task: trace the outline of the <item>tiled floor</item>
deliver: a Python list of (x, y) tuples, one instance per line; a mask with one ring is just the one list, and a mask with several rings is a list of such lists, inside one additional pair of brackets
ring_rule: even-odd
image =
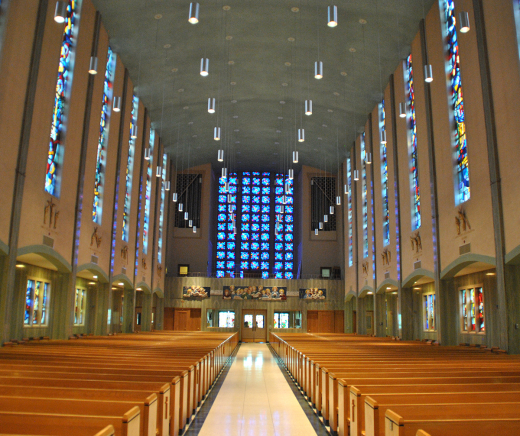
[(229, 435), (236, 436), (287, 436), (291, 435), (304, 436), (315, 436), (316, 433), (280, 369), (278, 363), (265, 344), (246, 344), (241, 345), (236, 357), (200, 430), (199, 436)]

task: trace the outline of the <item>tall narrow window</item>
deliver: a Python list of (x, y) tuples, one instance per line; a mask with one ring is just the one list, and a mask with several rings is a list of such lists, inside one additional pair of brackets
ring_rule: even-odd
[(412, 226), (412, 231), (418, 230), (421, 226), (420, 192), (419, 185), (418, 160), (417, 139), (415, 107), (414, 88), (414, 79), (411, 53), (406, 60), (406, 68), (405, 72), (408, 101), (408, 144), (409, 160), (410, 176), (411, 198)]
[(517, 43), (519, 51), (519, 58), (520, 56), (520, 0), (515, 0), (513, 1), (514, 15), (516, 24), (517, 34)]
[(101, 113), (100, 126), (100, 131), (97, 152), (93, 207), (92, 213), (93, 222), (101, 225), (104, 191), (104, 184), (106, 161), (106, 156), (108, 144), (109, 130), (111, 110), (111, 105), (113, 94), (113, 85), (116, 62), (116, 57), (109, 46), (108, 50), (104, 84), (104, 88)]
[[(273, 270), (275, 278), (279, 278), (292, 279), (294, 266), (294, 191), (293, 180), (282, 174), (275, 175), (275, 221), (274, 266)], [(265, 230), (269, 233), (268, 223)], [(284, 202), (284, 194), (285, 196), (285, 205)]]
[(461, 330), (465, 333), (485, 333), (483, 290), (482, 286), (473, 286), (460, 290), (461, 315)]
[(63, 161), (64, 147), (64, 143), (66, 128), (66, 119), (68, 111), (68, 105), (72, 84), (74, 64), (74, 58), (77, 35), (77, 28), (79, 24), (79, 19), (80, 1), (76, 0), (68, 0), (67, 11), (67, 17), (63, 35), (56, 87), (55, 98), (49, 144), (47, 165), (46, 170), (45, 191), (54, 196), (59, 198), (60, 190), (61, 166)]
[(76, 288), (75, 295), (74, 321), (74, 326), (83, 326), (85, 323), (86, 309), (86, 305), (87, 291), (82, 288)]
[(226, 193), (226, 180), (219, 177), (218, 215), (217, 216), (217, 247), (216, 258), (217, 256), (216, 269), (217, 277), (224, 277), (226, 274), (231, 277), (235, 277), (236, 247), (236, 235), (234, 231), (234, 224), (238, 226), (236, 220), (237, 204), (238, 182), (238, 175), (235, 173), (228, 176), (229, 189)]
[(50, 294), (50, 283), (35, 279), (28, 279), (26, 290), (25, 303), (24, 326), (27, 327), (36, 327), (47, 326), (48, 322), (48, 305)]
[[(383, 234), (383, 245), (386, 246), (390, 244), (390, 232), (389, 209), (389, 198), (388, 175), (387, 148), (386, 140), (385, 142), (381, 142), (380, 148), (381, 164), (381, 178), (382, 200), (382, 212)], [(384, 130), (386, 133), (386, 125), (385, 102), (384, 99), (380, 105), (380, 116), (379, 125), (380, 135)]]
[(348, 196), (348, 253), (349, 267), (353, 266), (353, 212), (352, 189), (352, 173), (351, 160), (349, 157), (347, 160), (347, 174)]
[(147, 254), (149, 234), (150, 220), (150, 213), (152, 193), (152, 183), (154, 175), (153, 172), (153, 160), (155, 141), (155, 131), (152, 129), (150, 129), (149, 144), (149, 160), (147, 160), (146, 168), (146, 178), (145, 201), (144, 215), (143, 236), (143, 254)]
[(130, 126), (130, 136), (129, 141), (127, 165), (126, 169), (125, 194), (123, 216), (123, 220), (122, 237), (123, 241), (128, 242), (129, 238), (129, 226), (131, 207), (132, 182), (135, 153), (135, 144), (136, 138), (132, 137), (135, 125), (137, 127), (139, 103), (139, 98), (135, 95), (133, 95), (132, 104), (132, 108)]
[(436, 329), (435, 323), (436, 315), (436, 301), (435, 294), (423, 294), (423, 322), (425, 331), (435, 331)]
[(456, 20), (454, 10), (454, 4), (453, 0), (443, 0), (444, 7), (446, 40), (447, 64), (450, 99), (450, 106), (453, 116), (453, 152), (455, 159), (455, 203), (460, 204), (470, 199), (470, 186), (468, 162), (465, 123), (465, 117), (460, 69), (460, 62), (456, 28)]
[(363, 132), (360, 142), (361, 146), (362, 187), (362, 214), (363, 236), (363, 256), (364, 258), (368, 257), (369, 252), (368, 233), (368, 201), (367, 182), (366, 159), (366, 153), (365, 132)]
[[(158, 246), (158, 251), (157, 255), (158, 263), (161, 264), (162, 262), (162, 255), (163, 237), (164, 215), (165, 200), (166, 196), (166, 190), (165, 185), (166, 184), (162, 183), (161, 190), (161, 201), (159, 215), (159, 223)], [(167, 154), (163, 154), (162, 176), (162, 180), (166, 182), (167, 172)]]

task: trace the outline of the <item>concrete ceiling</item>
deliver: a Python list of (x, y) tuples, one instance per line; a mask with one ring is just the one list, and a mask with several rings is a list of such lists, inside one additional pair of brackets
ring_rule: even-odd
[[(93, 0), (109, 33), (111, 46), (119, 55), (129, 71), (138, 95), (149, 110), (152, 121), (166, 145), (166, 149), (179, 169), (209, 162), (216, 168), (223, 166), (217, 160), (217, 150), (224, 147), (227, 167), (233, 170), (281, 171), (285, 168), (295, 146), (299, 153), (299, 164), (295, 165), (296, 173), (303, 164), (335, 172), (346, 151), (364, 125), (367, 115), (380, 100), (390, 75), (409, 52), (410, 43), (418, 30), (420, 21), (433, 4), (433, 0), (338, 0), (338, 27), (327, 27), (327, 2), (300, 0), (224, 0), (208, 2), (200, 0), (200, 22), (194, 26), (188, 22), (189, 0)], [(314, 78), (314, 62), (319, 59), (324, 64), (324, 77), (320, 81)], [(209, 76), (203, 77), (198, 74), (202, 57), (209, 57)], [(207, 112), (208, 96), (217, 98), (217, 111), (214, 115)], [(313, 113), (310, 117), (303, 115), (305, 99), (313, 99)], [(214, 126), (222, 127), (222, 141), (213, 141)], [(305, 143), (296, 142), (299, 127), (305, 128)]]

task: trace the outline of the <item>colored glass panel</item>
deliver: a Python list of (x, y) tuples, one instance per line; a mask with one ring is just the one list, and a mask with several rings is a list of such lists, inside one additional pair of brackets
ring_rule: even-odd
[(80, 2), (77, 0), (68, 0), (66, 21), (63, 35), (59, 62), (53, 113), (49, 144), (45, 184), (45, 191), (54, 196), (59, 197), (60, 189), (60, 185), (61, 165), (63, 161), (64, 145), (66, 126), (65, 124), (68, 110), (68, 102), (72, 85), (77, 28), (79, 24), (79, 16)]
[[(381, 166), (381, 175), (382, 199), (383, 246), (387, 246), (390, 242), (390, 228), (389, 205), (388, 167), (387, 156), (387, 144), (382, 142), (380, 146)], [(386, 131), (386, 122), (385, 103), (384, 99), (380, 105), (380, 119), (379, 126), (380, 132)]]
[(418, 230), (421, 226), (421, 218), (420, 195), (418, 167), (417, 133), (416, 126), (415, 102), (414, 89), (414, 80), (412, 58), (411, 53), (406, 60), (406, 80), (408, 103), (408, 142), (409, 160), (410, 176), (411, 198), (412, 224), (412, 230)]
[(352, 170), (351, 159), (347, 157), (347, 182), (348, 192), (347, 196), (348, 222), (348, 257), (349, 267), (353, 266), (353, 210), (352, 187)]
[(108, 143), (111, 109), (111, 103), (113, 95), (113, 84), (115, 72), (116, 61), (116, 57), (109, 46), (108, 50), (105, 74), (104, 85), (100, 123), (100, 131), (97, 152), (95, 180), (93, 205), (92, 218), (94, 223), (101, 224), (102, 216), (103, 201), (106, 160), (106, 156)]
[(133, 95), (132, 102), (132, 108), (130, 126), (130, 137), (129, 142), (127, 163), (126, 172), (125, 194), (123, 216), (123, 220), (122, 237), (123, 241), (128, 242), (129, 238), (129, 225), (131, 206), (132, 183), (135, 154), (135, 143), (136, 139), (132, 137), (133, 127), (137, 125), (139, 104), (139, 98), (135, 95)]
[[(217, 240), (226, 242), (219, 242), (217, 254), (217, 259), (222, 259), (222, 262), (217, 262), (216, 269), (217, 277), (223, 277), (227, 274), (231, 277), (235, 277), (236, 255), (236, 236), (234, 232), (234, 224), (236, 217), (237, 195), (228, 195), (227, 196), (225, 184), (226, 180), (219, 177), (219, 191), (224, 195), (219, 195), (218, 199), (219, 203), (219, 207), (224, 213), (219, 213), (217, 219), (218, 223), (224, 224), (227, 228), (227, 232), (217, 232)], [(233, 192), (236, 194), (238, 179), (235, 173), (229, 175), (228, 179), (229, 185), (229, 193)]]
[(368, 257), (369, 252), (368, 235), (368, 194), (367, 179), (366, 156), (366, 150), (365, 133), (364, 131), (360, 138), (361, 158), (361, 164), (362, 168), (361, 172), (362, 182), (362, 215), (363, 237), (363, 256), (364, 258)]
[(150, 213), (152, 193), (153, 169), (153, 161), (155, 142), (155, 130), (150, 129), (149, 144), (149, 160), (147, 160), (146, 169), (146, 178), (145, 201), (144, 215), (143, 230), (143, 254), (147, 254), (149, 233), (150, 222)]
[[(159, 224), (158, 247), (158, 251), (157, 255), (158, 263), (161, 264), (162, 262), (163, 233), (164, 227), (164, 221), (166, 193), (166, 188), (164, 183), (162, 183), (161, 190), (161, 202), (159, 214)], [(168, 162), (167, 159), (167, 154), (163, 154), (162, 176), (162, 180), (166, 180), (166, 175), (167, 177), (166, 171)]]
[(460, 65), (459, 50), (457, 38), (456, 23), (453, 0), (443, 0), (444, 5), (446, 40), (448, 80), (450, 85), (451, 100), (450, 104), (453, 115), (454, 124), (453, 129), (453, 145), (454, 149), (456, 181), (455, 200), (456, 204), (460, 204), (470, 199), (470, 186), (465, 123), (465, 116), (460, 69)]

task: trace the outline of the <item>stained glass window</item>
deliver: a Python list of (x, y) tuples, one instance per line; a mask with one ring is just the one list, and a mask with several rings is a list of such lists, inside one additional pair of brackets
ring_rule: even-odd
[(275, 179), (275, 224), (274, 249), (275, 261), (273, 271), (275, 278), (281, 278), (290, 279), (294, 278), (294, 254), (293, 256), (294, 247), (294, 181), (282, 174), (276, 174)]
[[(163, 238), (164, 216), (164, 212), (166, 193), (165, 185), (166, 184), (162, 183), (161, 190), (161, 202), (159, 214), (158, 251), (157, 256), (158, 263), (161, 264), (162, 262), (162, 254)], [(163, 154), (162, 176), (162, 180), (166, 180), (166, 175), (168, 162), (167, 159), (167, 154)]]
[(86, 303), (87, 291), (82, 288), (76, 288), (75, 295), (74, 319), (74, 326), (80, 326), (84, 325), (86, 313), (85, 314), (86, 307)]
[(519, 51), (519, 58), (520, 56), (520, 0), (514, 0), (513, 4), (515, 21), (516, 22), (517, 36), (517, 43)]
[(422, 296), (424, 305), (423, 309), (424, 329), (426, 331), (434, 331), (436, 328), (435, 324), (436, 308), (436, 301), (435, 294), (426, 294)]
[(454, 125), (453, 128), (453, 143), (455, 159), (456, 186), (455, 199), (455, 203), (460, 204), (470, 199), (470, 187), (465, 122), (465, 117), (462, 87), (460, 72), (460, 62), (456, 26), (456, 21), (453, 0), (444, 0), (444, 5), (446, 34), (447, 65), (449, 70), (448, 79), (450, 85), (451, 101), (451, 108), (453, 112)]
[(460, 291), (461, 311), (461, 330), (466, 333), (485, 333), (484, 310), (484, 304), (483, 291), (482, 287), (471, 287), (467, 289), (463, 289)]
[(348, 255), (349, 267), (353, 266), (353, 211), (352, 188), (352, 169), (351, 160), (349, 157), (347, 160), (347, 171), (348, 201)]
[[(230, 277), (235, 277), (235, 273), (237, 245), (237, 235), (234, 230), (234, 225), (239, 226), (236, 220), (237, 208), (238, 178), (237, 174), (233, 173), (228, 176), (228, 179), (219, 178), (218, 212), (217, 219), (217, 252), (216, 271), (217, 277), (223, 277), (227, 274)], [(226, 182), (228, 182), (229, 191), (226, 191)]]
[(77, 0), (68, 0), (67, 11), (67, 18), (65, 22), (65, 27), (63, 35), (56, 87), (55, 98), (49, 144), (47, 165), (46, 170), (45, 191), (54, 196), (59, 197), (60, 191), (60, 185), (61, 165), (63, 161), (64, 145), (64, 139), (66, 128), (65, 123), (68, 110), (68, 101), (70, 97), (70, 91), (72, 84), (74, 64), (74, 55), (76, 42), (77, 28), (79, 24), (79, 16), (80, 2)]
[[(389, 208), (389, 197), (388, 174), (387, 150), (387, 146), (386, 142), (380, 144), (381, 168), (382, 201), (383, 236), (383, 245), (386, 246), (390, 244), (390, 231)], [(383, 100), (380, 106), (380, 113), (379, 128), (380, 132), (386, 131), (385, 101)]]
[(149, 144), (149, 160), (146, 161), (146, 178), (145, 201), (144, 215), (143, 232), (143, 254), (147, 254), (148, 242), (149, 235), (150, 219), (150, 213), (152, 192), (153, 170), (153, 160), (155, 141), (155, 131), (152, 129), (150, 129)]
[(113, 95), (113, 85), (116, 61), (116, 56), (109, 46), (108, 50), (104, 84), (104, 88), (100, 124), (100, 131), (97, 152), (96, 168), (92, 216), (94, 223), (101, 224), (102, 214), (106, 160), (106, 155), (108, 144), (109, 129), (111, 110), (111, 103)]
[(363, 236), (363, 256), (364, 258), (368, 257), (369, 252), (368, 235), (368, 195), (367, 178), (366, 157), (366, 153), (365, 132), (363, 132), (360, 142), (361, 146), (361, 163), (362, 169), (361, 173), (362, 179), (362, 214)]
[(122, 237), (123, 241), (128, 242), (129, 238), (129, 224), (131, 208), (131, 201), (132, 185), (134, 161), (135, 157), (135, 144), (136, 138), (132, 138), (133, 127), (137, 126), (139, 103), (139, 98), (135, 95), (133, 95), (132, 102), (132, 108), (130, 126), (130, 135), (128, 151), (128, 155), (126, 171), (125, 194), (123, 216), (123, 220)]
[(408, 144), (409, 156), (411, 199), (412, 221), (412, 230), (414, 231), (420, 228), (421, 224), (420, 192), (419, 185), (418, 160), (417, 139), (415, 107), (414, 88), (414, 81), (412, 59), (411, 53), (406, 60), (406, 79), (408, 102)]
[(32, 327), (46, 326), (48, 323), (48, 318), (47, 314), (48, 310), (48, 305), (50, 294), (50, 284), (47, 282), (35, 279), (28, 279), (27, 283), (25, 301), (24, 326), (29, 327), (34, 326)]

